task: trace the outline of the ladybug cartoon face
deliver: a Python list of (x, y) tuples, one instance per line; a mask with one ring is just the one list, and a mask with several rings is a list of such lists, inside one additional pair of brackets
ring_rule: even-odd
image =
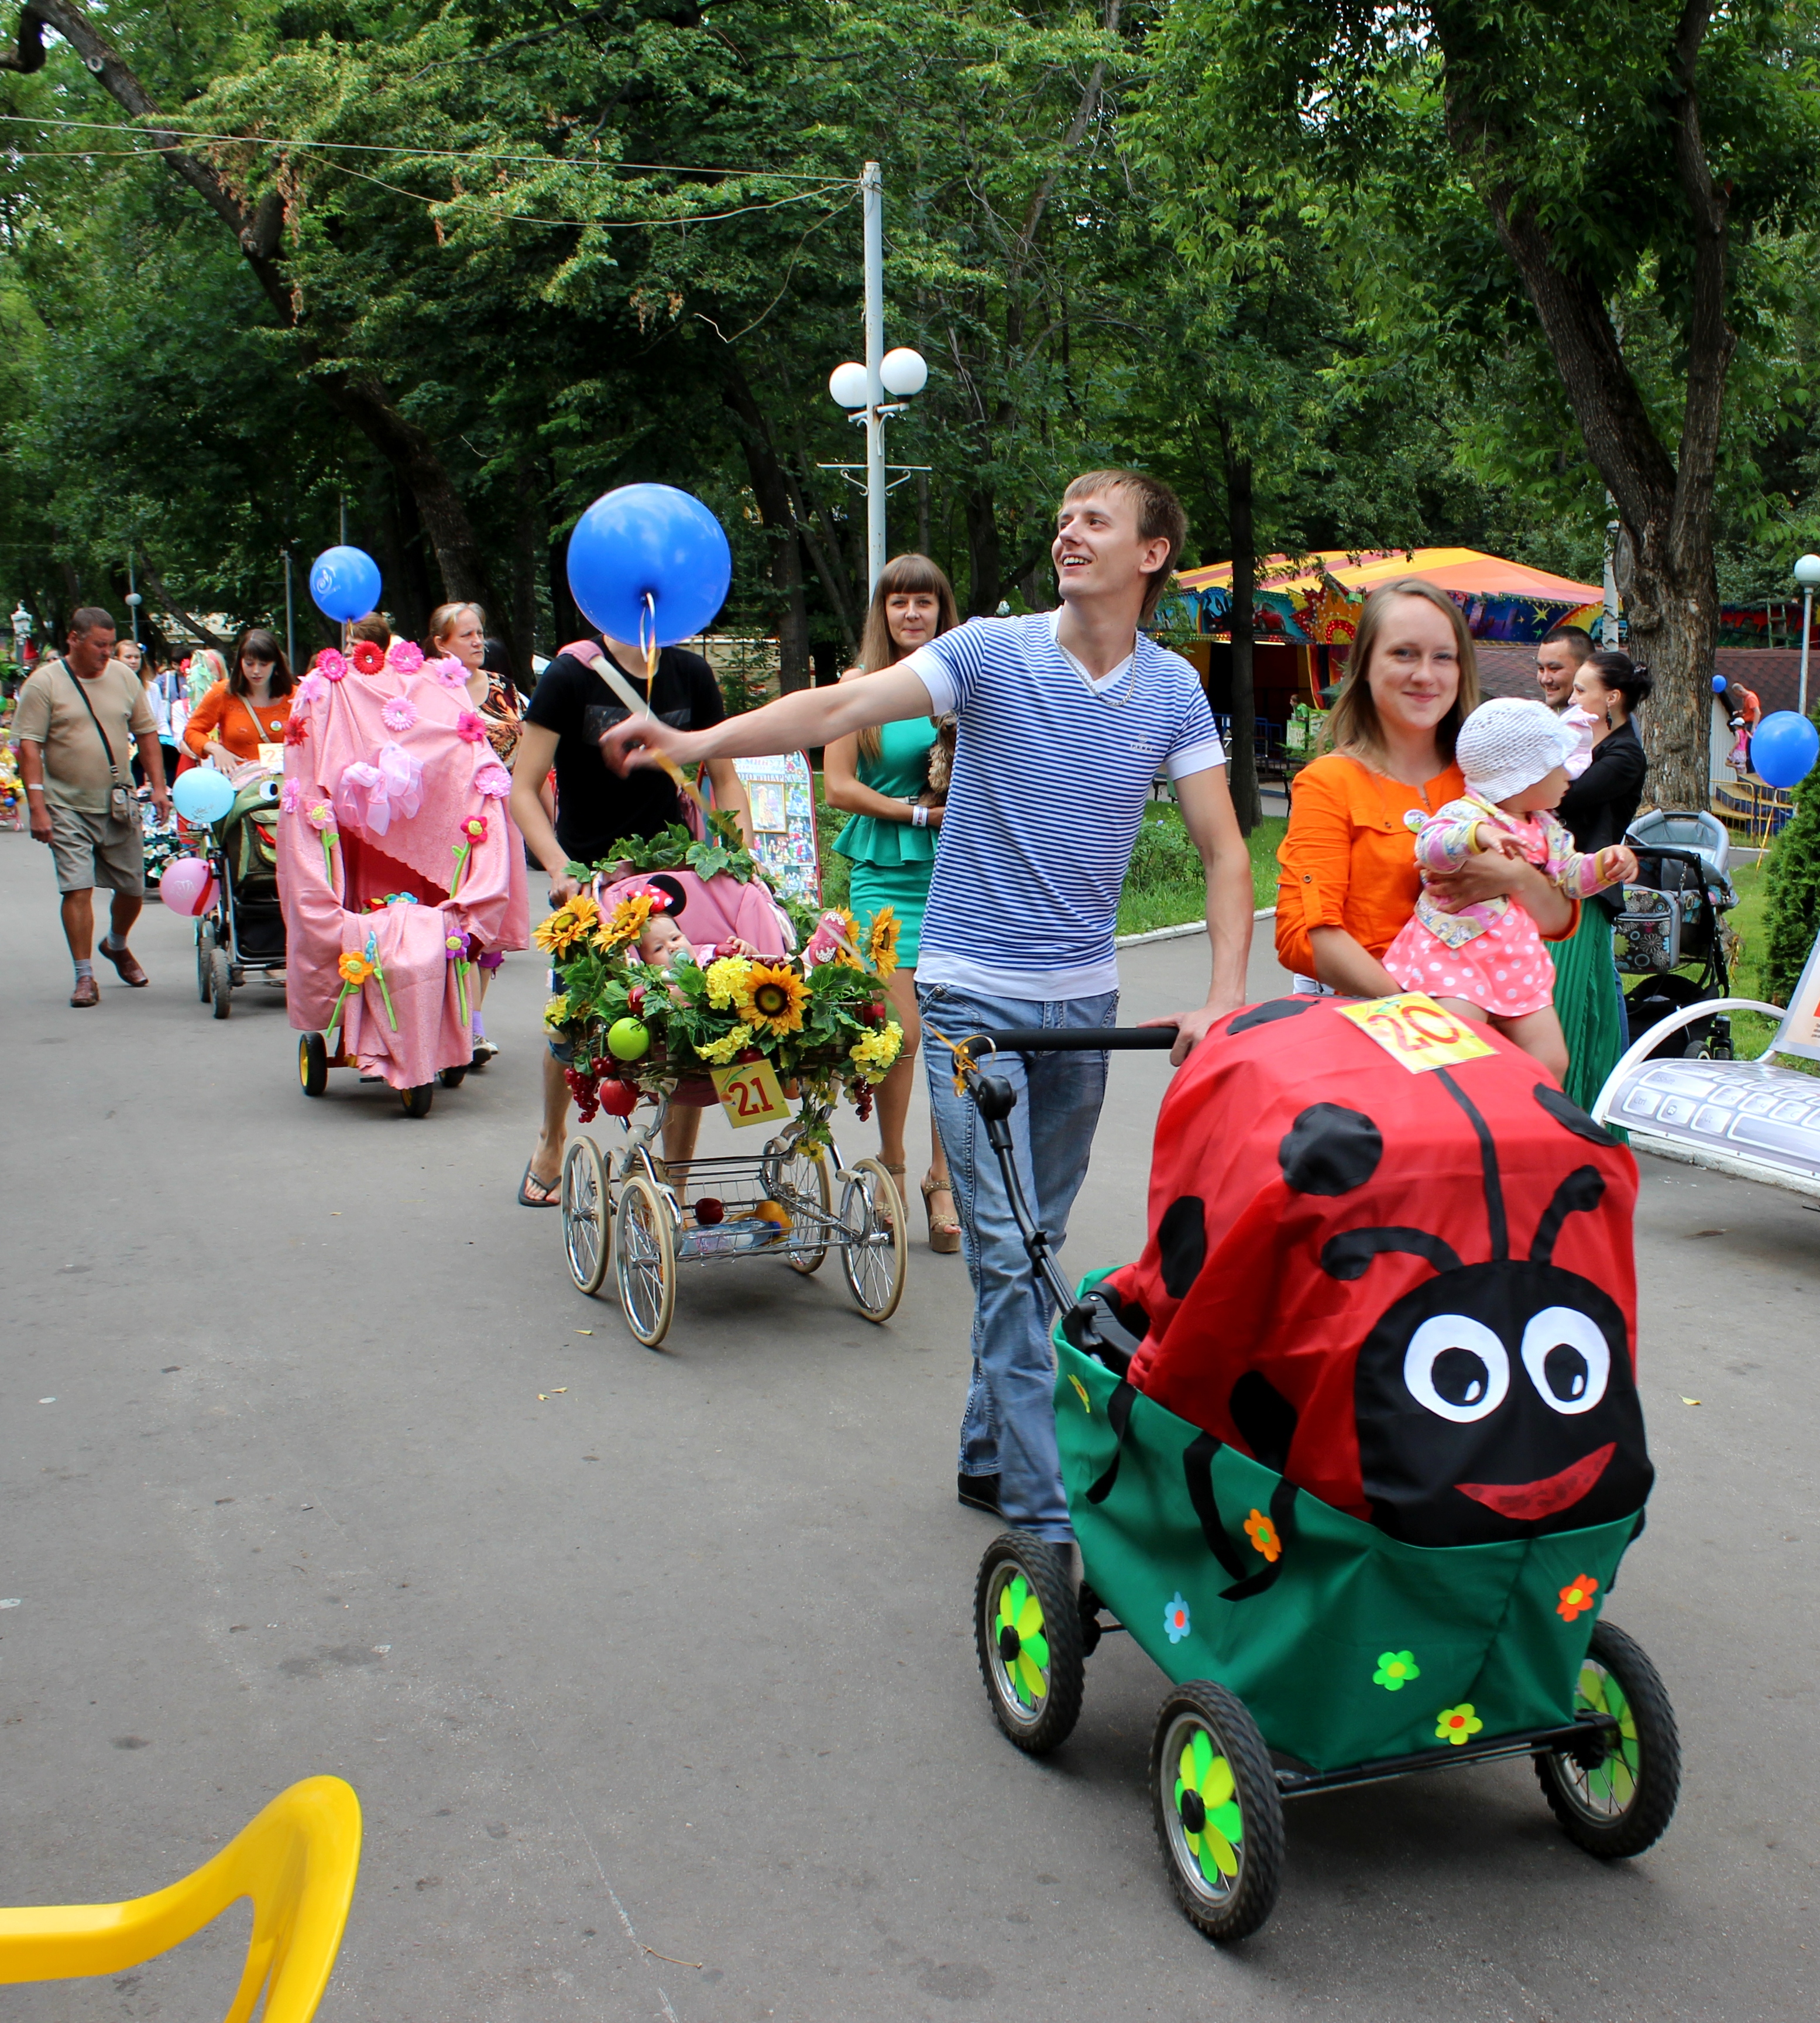
[(1653, 1481), (1624, 1319), (1615, 1302), (1592, 1282), (1552, 1263), (1553, 1248), (1567, 1216), (1595, 1209), (1606, 1189), (1597, 1169), (1582, 1165), (1562, 1179), (1540, 1220), (1529, 1260), (1512, 1260), (1492, 1136), (1467, 1096), (1443, 1070), (1440, 1079), (1471, 1121), (1480, 1140), (1493, 1260), (1467, 1265), (1440, 1238), (1405, 1227), (1357, 1229), (1332, 1238), (1322, 1249), (1322, 1268), (1340, 1280), (1364, 1278), (1374, 1257), (1398, 1252), (1427, 1257), (1438, 1273), (1383, 1311), (1359, 1346), (1354, 1398), (1361, 1483), (1375, 1522), (1392, 1536), (1423, 1546), (1489, 1542), (1592, 1526), (1639, 1509)]

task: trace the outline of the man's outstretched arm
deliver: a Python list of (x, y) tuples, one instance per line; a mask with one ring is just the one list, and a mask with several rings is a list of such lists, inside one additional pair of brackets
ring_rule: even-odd
[(1179, 1033), (1170, 1059), (1179, 1066), (1215, 1022), (1245, 1002), (1248, 964), (1255, 908), (1249, 853), (1231, 803), (1225, 766), (1214, 766), (1186, 776), (1175, 783), (1177, 800), (1186, 827), (1202, 859), (1206, 879), (1206, 919), (1212, 958), (1212, 980), (1204, 1004), (1175, 1019)]
[(930, 690), (906, 663), (828, 688), (799, 690), (754, 712), (727, 718), (722, 723), (700, 731), (682, 732), (645, 713), (628, 718), (601, 734), (600, 747), (608, 764), (623, 774), (638, 764), (651, 764), (658, 753), (679, 764), (732, 758), (762, 756), (825, 744), (834, 739), (883, 722), (927, 715), (930, 711)]

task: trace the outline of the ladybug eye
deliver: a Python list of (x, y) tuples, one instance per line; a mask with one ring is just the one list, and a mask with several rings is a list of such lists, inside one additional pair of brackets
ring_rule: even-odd
[(1504, 1344), (1484, 1323), (1460, 1315), (1440, 1315), (1426, 1319), (1416, 1330), (1405, 1354), (1402, 1376), (1409, 1394), (1427, 1410), (1449, 1421), (1464, 1424), (1478, 1421), (1497, 1409), (1507, 1396), (1510, 1379), (1509, 1357)]
[(1602, 1330), (1589, 1316), (1567, 1307), (1549, 1307), (1531, 1319), (1525, 1329), (1521, 1352), (1524, 1366), (1542, 1400), (1558, 1413), (1573, 1416), (1592, 1410), (1604, 1396), (1610, 1376), (1610, 1349)]

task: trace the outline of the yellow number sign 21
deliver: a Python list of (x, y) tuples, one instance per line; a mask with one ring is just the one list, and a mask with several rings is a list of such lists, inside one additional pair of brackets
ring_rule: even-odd
[(768, 1060), (711, 1069), (711, 1080), (729, 1121), (736, 1128), (781, 1121), (789, 1115), (788, 1107), (775, 1072)]

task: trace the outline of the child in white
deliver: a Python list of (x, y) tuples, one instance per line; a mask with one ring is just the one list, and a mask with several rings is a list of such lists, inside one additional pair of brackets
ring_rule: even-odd
[(1538, 701), (1499, 698), (1484, 704), (1462, 726), (1455, 751), (1468, 792), (1419, 823), (1415, 854), (1425, 879), (1415, 914), (1387, 950), (1383, 965), (1403, 988), (1424, 991), (1455, 1013), (1492, 1025), (1562, 1080), (1568, 1070), (1567, 1052), (1553, 1004), (1554, 969), (1534, 921), (1521, 904), (1502, 894), (1452, 913), (1442, 909), (1427, 891), (1427, 876), (1455, 872), (1472, 855), (1493, 851), (1534, 864), (1559, 888), (1577, 899), (1637, 876), (1635, 855), (1622, 845), (1582, 855), (1551, 810), (1559, 804), (1570, 784), (1566, 766), (1577, 743), (1577, 732)]

